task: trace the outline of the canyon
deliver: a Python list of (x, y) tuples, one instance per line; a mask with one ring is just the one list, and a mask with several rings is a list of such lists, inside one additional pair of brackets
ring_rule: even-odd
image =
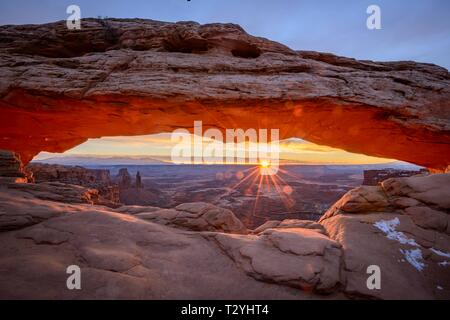
[[(97, 201), (96, 190), (60, 182), (18, 182), (14, 180), (0, 180), (0, 283), (0, 298), (93, 299), (350, 299), (448, 299), (450, 295), (450, 174), (446, 173), (387, 179), (377, 186), (360, 186), (349, 191), (324, 213), (319, 222), (297, 219), (270, 220), (256, 228), (247, 228), (232, 211), (207, 202), (188, 202), (169, 208), (133, 205), (105, 206)], [(73, 264), (80, 266), (82, 273), (82, 290), (67, 290), (66, 285), (66, 267)], [(366, 284), (368, 266), (379, 265), (381, 272), (381, 289), (371, 290)], [(10, 158), (18, 160), (20, 156), (10, 153)]]
[[(255, 228), (269, 220), (300, 219), (318, 220), (328, 208), (348, 191), (360, 185), (362, 180), (361, 170), (360, 166), (300, 166), (292, 165), (280, 168), (286, 173), (278, 172), (280, 179), (278, 186), (274, 184), (271, 179), (261, 179), (261, 185), (252, 181), (259, 169), (255, 166), (233, 165), (156, 165), (112, 166), (104, 165), (89, 169), (73, 166), (52, 165), (33, 161), (25, 167), (27, 171), (32, 172), (35, 182), (56, 181), (95, 188), (99, 190), (100, 195), (113, 202), (108, 206), (129, 205), (142, 205), (165, 208), (172, 208), (187, 202), (204, 202), (214, 204), (222, 208), (230, 210), (249, 228)], [(109, 178), (99, 183), (92, 179), (98, 171), (103, 173)], [(81, 175), (83, 179), (67, 179), (67, 176), (78, 176), (80, 171), (90, 173)], [(110, 189), (115, 191), (111, 197)]]
[[(446, 173), (450, 162), (450, 77), (447, 70), (435, 65), (408, 61), (388, 62), (360, 61), (330, 54), (295, 50), (269, 40), (249, 35), (239, 25), (186, 22), (171, 23), (139, 19), (82, 19), (82, 30), (67, 30), (64, 21), (40, 25), (0, 26), (0, 150), (0, 298), (103, 299), (450, 299), (450, 173)], [(115, 191), (102, 188), (110, 176), (103, 171), (81, 168), (68, 172), (61, 167), (54, 182), (51, 174), (29, 174), (25, 167), (40, 151), (63, 152), (91, 138), (106, 136), (150, 134), (186, 128), (201, 120), (204, 128), (280, 129), (280, 138), (296, 137), (358, 153), (407, 161), (428, 168), (430, 172), (407, 177), (389, 178), (374, 186), (351, 186), (332, 202), (318, 221), (296, 218), (260, 221), (254, 225), (241, 220), (242, 216), (237, 208), (225, 206), (234, 196), (212, 203), (208, 201), (185, 201), (189, 195), (179, 196), (179, 203), (130, 205), (119, 203)], [(66, 285), (66, 267), (74, 264), (82, 268), (82, 290), (67, 290)], [(370, 290), (366, 284), (367, 268), (372, 265), (380, 266), (382, 289)], [(133, 186), (127, 174), (122, 170), (118, 186)], [(141, 186), (149, 188), (151, 181), (142, 179)]]

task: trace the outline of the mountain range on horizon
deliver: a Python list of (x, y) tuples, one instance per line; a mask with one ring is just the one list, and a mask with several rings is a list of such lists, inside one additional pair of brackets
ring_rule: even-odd
[[(128, 156), (100, 155), (63, 155), (55, 156), (33, 160), (32, 163), (42, 163), (63, 165), (72, 166), (86, 166), (84, 167), (128, 165), (130, 166), (141, 165), (175, 165), (168, 157), (148, 156), (140, 156), (132, 155)], [(326, 163), (318, 163), (298, 162), (287, 160), (279, 160), (284, 165), (310, 165), (333, 166), (353, 166), (360, 167), (364, 169), (392, 168), (396, 169), (415, 170), (422, 168), (422, 167), (409, 163), (401, 161), (394, 161), (386, 163), (368, 164), (356, 164)], [(238, 163), (236, 165), (250, 165), (252, 164)], [(225, 163), (223, 164), (216, 164), (219, 165), (229, 165)], [(190, 163), (185, 164), (190, 165)]]
[(38, 163), (43, 163), (65, 165), (76, 165), (80, 166), (89, 165), (152, 165), (161, 164), (168, 165), (172, 164), (169, 159), (147, 156), (117, 156), (89, 155), (61, 155), (59, 156), (52, 156), (52, 157), (34, 160), (31, 162)]

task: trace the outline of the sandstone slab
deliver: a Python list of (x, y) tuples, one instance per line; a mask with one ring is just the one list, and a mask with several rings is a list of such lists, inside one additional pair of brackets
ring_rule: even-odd
[(172, 209), (165, 209), (155, 210), (151, 209), (146, 212), (138, 213), (134, 216), (147, 220), (159, 223), (185, 228), (190, 230), (203, 231), (215, 231), (228, 232), (240, 234), (244, 234), (248, 232), (247, 228), (243, 224), (239, 219), (237, 219), (233, 212), (227, 209), (222, 208), (203, 202), (197, 202), (193, 203), (187, 203), (181, 204)]
[(340, 286), (340, 264), (341, 254), (340, 245), (326, 236), (315, 230), (299, 228), (276, 228), (263, 230), (259, 235), (244, 236), (221, 234), (214, 234), (210, 235), (218, 245), (224, 251), (250, 276), (260, 280), (276, 283), (282, 283), (286, 285), (304, 290), (326, 293), (335, 291)]

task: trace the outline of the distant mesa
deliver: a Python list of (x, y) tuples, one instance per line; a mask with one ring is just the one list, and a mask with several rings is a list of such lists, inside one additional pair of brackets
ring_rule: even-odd
[(364, 170), (364, 179), (362, 184), (365, 185), (374, 186), (378, 185), (385, 180), (392, 178), (403, 177), (407, 177), (420, 174), (427, 174), (430, 172), (426, 169), (414, 170), (403, 170), (388, 168), (389, 169), (373, 170)]
[(119, 188), (122, 189), (127, 189), (131, 187), (131, 177), (127, 169), (128, 168), (123, 168), (119, 169), (119, 172), (116, 178), (118, 180)]
[(49, 182), (57, 182), (74, 185), (82, 186), (98, 190), (99, 199), (96, 203), (114, 207), (119, 205), (119, 188), (111, 179), (109, 170), (99, 169), (88, 169), (78, 166), (66, 166), (49, 164), (31, 163), (26, 166), (26, 171), (31, 173), (36, 183)]
[(136, 189), (139, 189), (143, 187), (140, 173), (141, 172), (137, 171), (135, 182)]

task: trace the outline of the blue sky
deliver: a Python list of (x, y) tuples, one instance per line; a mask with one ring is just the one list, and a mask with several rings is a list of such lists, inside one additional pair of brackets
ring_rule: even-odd
[[(321, 0), (190, 0), (129, 0), (125, 1), (83, 0), (13, 0), (0, 0), (0, 24), (42, 23), (65, 19), (67, 5), (76, 4), (80, 6), (82, 17), (93, 17), (102, 16), (131, 18), (136, 17), (167, 21), (193, 20), (201, 23), (218, 22), (232, 22), (242, 25), (250, 34), (266, 37), (285, 44), (294, 49), (322, 51), (361, 59), (382, 60), (413, 60), (437, 64), (450, 69), (450, 1), (446, 0)], [(371, 3), (381, 7), (382, 30), (367, 30), (366, 25), (367, 14), (366, 9)]]

